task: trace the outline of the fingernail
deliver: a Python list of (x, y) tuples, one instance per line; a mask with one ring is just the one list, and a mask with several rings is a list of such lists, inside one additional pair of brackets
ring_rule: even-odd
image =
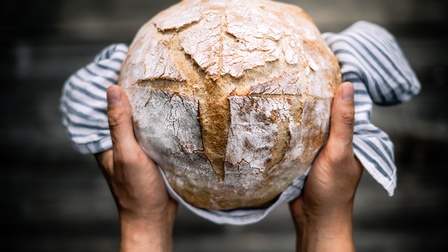
[(354, 90), (352, 86), (348, 86), (348, 85), (344, 87), (343, 88), (341, 91), (341, 100), (345, 102), (350, 102), (350, 103), (354, 101)]
[(111, 105), (116, 104), (120, 102), (121, 102), (122, 97), (121, 96), (121, 92), (115, 89), (111, 89), (107, 91), (107, 96), (108, 104)]

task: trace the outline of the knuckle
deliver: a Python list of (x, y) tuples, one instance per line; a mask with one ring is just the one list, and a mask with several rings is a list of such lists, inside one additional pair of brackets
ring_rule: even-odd
[(341, 118), (341, 122), (345, 125), (349, 127), (353, 127), (354, 125), (354, 111), (352, 110), (348, 110), (350, 111), (345, 111), (345, 113), (342, 113)]
[(343, 159), (342, 156), (342, 150), (338, 149), (332, 149), (325, 154), (327, 154), (326, 157), (329, 163), (333, 165), (336, 164), (341, 163)]
[(113, 128), (119, 126), (124, 123), (124, 117), (123, 119), (122, 113), (118, 112), (119, 111), (114, 111), (114, 113), (108, 113), (108, 123), (111, 128)]

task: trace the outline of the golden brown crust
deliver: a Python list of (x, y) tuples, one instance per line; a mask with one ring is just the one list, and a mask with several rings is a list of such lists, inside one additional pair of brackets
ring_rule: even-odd
[(330, 106), (334, 90), (341, 81), (338, 63), (307, 14), (298, 7), (281, 3), (261, 0), (235, 0), (219, 1), (185, 0), (159, 14), (143, 26), (135, 37), (121, 71), (119, 82), (125, 89), (131, 101), (137, 139), (144, 149), (163, 169), (170, 184), (176, 192), (188, 202), (198, 207), (210, 209), (229, 209), (260, 206), (274, 199), (295, 179), (303, 174), (324, 142), (329, 124)]

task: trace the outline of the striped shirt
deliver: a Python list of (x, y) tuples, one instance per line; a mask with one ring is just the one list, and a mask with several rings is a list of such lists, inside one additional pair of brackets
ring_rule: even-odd
[[(341, 69), (343, 81), (352, 82), (355, 88), (355, 121), (353, 143), (355, 155), (374, 179), (384, 187), (391, 197), (396, 186), (396, 167), (394, 161), (393, 144), (386, 133), (371, 123), (371, 114), (373, 104), (384, 106), (396, 105), (407, 101), (420, 92), (420, 84), (394, 37), (385, 29), (377, 25), (363, 21), (359, 21), (340, 33), (326, 33), (322, 34), (326, 42), (338, 59)], [(63, 123), (67, 130), (75, 149), (84, 154), (94, 154), (112, 148), (107, 116), (107, 109), (106, 90), (109, 86), (117, 83), (119, 70), (129, 48), (124, 44), (115, 44), (106, 48), (95, 57), (93, 62), (82, 68), (72, 75), (64, 84), (60, 106), (63, 118)], [(257, 222), (262, 219), (278, 206), (295, 198), (301, 194), (306, 174), (292, 182), (273, 204), (264, 208), (252, 209), (239, 209), (228, 211), (211, 211), (194, 207), (183, 200), (170, 186), (165, 180), (168, 190), (172, 197), (198, 215), (216, 223), (240, 225)]]

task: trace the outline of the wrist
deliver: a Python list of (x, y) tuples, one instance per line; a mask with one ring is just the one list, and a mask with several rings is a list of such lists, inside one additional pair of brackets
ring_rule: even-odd
[(121, 234), (120, 251), (152, 251), (161, 252), (172, 251), (172, 233), (174, 222), (174, 218), (172, 219), (167, 215), (154, 219), (144, 218), (120, 213), (120, 222)]
[(326, 216), (321, 216), (305, 215), (301, 221), (301, 225), (296, 227), (299, 228), (297, 234), (298, 245), (302, 250), (299, 251), (341, 251), (346, 252), (355, 251), (353, 234), (352, 217), (352, 212), (348, 211), (336, 215)]

